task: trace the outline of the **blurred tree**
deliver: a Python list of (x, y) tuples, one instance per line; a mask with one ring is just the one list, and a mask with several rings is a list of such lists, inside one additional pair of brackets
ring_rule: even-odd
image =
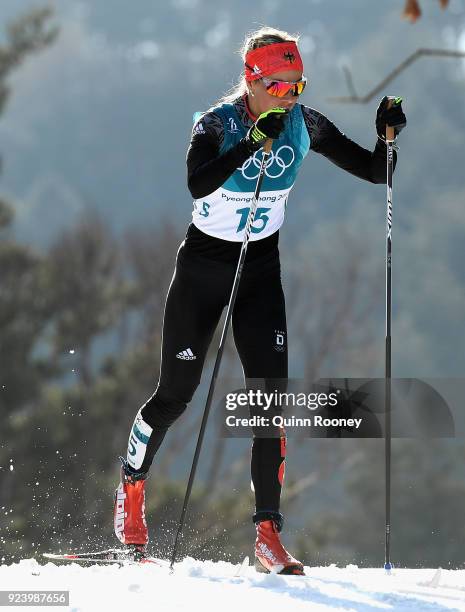
[[(391, 532), (392, 556), (397, 567), (443, 567), (451, 569), (462, 568), (464, 564), (465, 531), (462, 518), (462, 510), (465, 488), (462, 473), (464, 446), (463, 440), (440, 440), (398, 439), (393, 441), (393, 463), (392, 528)], [(312, 564), (332, 562), (355, 562), (360, 565), (376, 567), (382, 565), (384, 548), (384, 480), (381, 476), (384, 468), (383, 440), (359, 440), (350, 471), (346, 475), (344, 487), (344, 511), (335, 508), (313, 518), (307, 529), (310, 536), (300, 540), (299, 550)]]
[[(44, 361), (32, 357), (39, 335), (47, 320), (47, 310), (46, 297), (41, 287), (42, 279), (42, 261), (40, 256), (27, 247), (18, 245), (10, 239), (9, 232), (13, 217), (13, 208), (0, 199), (0, 268), (2, 272), (0, 279), (0, 324), (2, 331), (0, 342), (0, 362), (2, 366), (1, 375), (0, 414), (4, 415), (6, 408), (10, 410), (23, 406), (36, 395), (42, 373), (47, 369)], [(0, 115), (4, 109), (9, 92), (6, 82), (8, 76), (26, 57), (50, 45), (57, 35), (57, 28), (48, 28), (48, 22), (52, 15), (50, 8), (32, 10), (20, 17), (7, 27), (6, 44), (0, 46)]]
[[(383, 270), (375, 268), (367, 258), (366, 245), (361, 244), (358, 236), (352, 235), (343, 224), (336, 223), (326, 228), (327, 239), (319, 245), (315, 255), (315, 244), (303, 242), (287, 256), (300, 260), (302, 264), (290, 273), (286, 285), (290, 337), (294, 338), (294, 351), (298, 353), (305, 380), (310, 383), (327, 373), (334, 376), (334, 372), (339, 371), (352, 376), (368, 375), (373, 363), (373, 344), (375, 313), (382, 306), (383, 286)], [(337, 244), (330, 237), (334, 235), (338, 236)]]
[(174, 266), (176, 253), (174, 246), (180, 242), (179, 232), (170, 224), (166, 223), (158, 228), (144, 228), (132, 229), (127, 232), (124, 239), (124, 245), (131, 288), (128, 294), (128, 306), (138, 311), (141, 316), (139, 331), (139, 340), (143, 343), (151, 342), (154, 336), (161, 338), (161, 331), (165, 299)]
[(58, 35), (58, 29), (49, 25), (53, 12), (50, 7), (30, 10), (10, 24), (7, 28), (7, 40), (6, 45), (0, 45), (0, 114), (3, 110), (9, 94), (9, 89), (5, 81), (12, 70), (16, 68), (30, 55), (50, 45)]
[[(0, 326), (2, 330), (0, 345), (1, 378), (0, 415), (7, 405), (10, 410), (23, 405), (36, 395), (40, 379), (40, 370), (45, 368), (45, 363), (31, 357), (39, 335), (47, 319), (46, 297), (41, 289), (42, 277), (42, 261), (40, 256), (27, 247), (21, 246), (9, 239), (9, 229), (13, 220), (13, 208), (0, 199), (0, 268), (2, 272), (0, 280)], [(0, 115), (4, 110), (9, 93), (6, 81), (11, 72), (20, 65), (25, 58), (50, 45), (56, 37), (58, 30), (48, 26), (53, 13), (50, 7), (29, 11), (7, 26), (6, 44), (0, 45)]]
[[(15, 415), (21, 408), (23, 413), (31, 410), (41, 384), (50, 374), (49, 367), (36, 353), (39, 337), (48, 320), (47, 299), (42, 289), (42, 258), (28, 247), (15, 243), (11, 238), (9, 229), (13, 220), (13, 208), (0, 199), (0, 330), (0, 417), (2, 424), (2, 436), (0, 440), (0, 464), (3, 470), (0, 486), (0, 497), (5, 505), (12, 502), (14, 464), (10, 463), (10, 473), (5, 477), (7, 458), (10, 453), (8, 443), (13, 437), (13, 422), (7, 415)], [(22, 16), (8, 27), (6, 44), (0, 45), (0, 115), (4, 110), (9, 91), (6, 81), (11, 72), (28, 56), (49, 45), (55, 39), (57, 29), (47, 29), (47, 23), (52, 14), (51, 9), (36, 9)]]
[(52, 246), (49, 253), (47, 271), (47, 292), (54, 314), (54, 319), (52, 335), (53, 359), (58, 360), (73, 351), (77, 365), (77, 373), (82, 383), (89, 386), (92, 381), (92, 345), (97, 336), (111, 329), (121, 315), (123, 307), (126, 286), (123, 280), (118, 245), (111, 235), (107, 225), (94, 211), (86, 211), (75, 227), (62, 233)]
[(4, 201), (0, 199), (0, 232), (3, 238), (12, 222), (14, 216), (13, 211), (10, 205), (9, 205)]
[[(53, 364), (54, 380), (39, 377), (34, 385), (26, 375), (31, 370), (30, 355), (24, 355), (24, 365), (8, 344), (4, 352), (0, 343), (0, 358), (9, 366), (2, 369), (2, 382), (10, 368), (18, 383), (11, 390), (10, 401), (2, 404), (7, 426), (1, 430), (0, 468), (2, 502), (15, 508), (10, 521), (0, 533), (8, 559), (17, 558), (19, 547), (25, 555), (43, 547), (49, 551), (65, 541), (68, 547), (82, 547), (86, 537), (97, 547), (106, 538), (113, 539), (111, 524), (112, 494), (118, 478), (118, 455), (124, 453), (130, 424), (138, 408), (154, 390), (159, 367), (160, 334), (163, 306), (172, 271), (166, 264), (168, 226), (130, 232), (118, 242), (95, 211), (87, 210), (76, 225), (58, 237), (45, 255), (37, 260), (24, 258), (23, 269), (17, 265), (3, 281), (4, 292), (0, 292), (0, 314), (20, 324), (19, 309), (26, 322), (21, 325), (31, 346), (39, 344), (44, 363)], [(92, 350), (103, 333), (118, 338), (125, 317), (131, 319), (132, 333), (124, 347), (110, 340), (108, 347), (116, 344), (116, 351), (92, 360)], [(18, 288), (27, 282), (26, 264), (37, 266), (38, 288), (18, 305)], [(5, 226), (11, 217), (10, 207), (0, 204), (0, 219)], [(37, 330), (31, 330), (36, 308), (43, 316)], [(29, 398), (29, 410), (17, 410), (23, 405), (21, 392)], [(192, 429), (187, 421), (179, 424), (177, 433), (183, 438), (183, 428)], [(1, 302), (2, 298), (14, 301), (8, 309)], [(167, 477), (157, 478), (157, 488), (162, 487)], [(14, 471), (8, 472), (9, 457), (14, 463)], [(167, 451), (167, 461), (177, 450), (173, 448)], [(18, 488), (13, 485), (19, 477), (24, 486)], [(164, 496), (157, 495), (156, 502), (165, 504)], [(74, 365), (79, 376), (69, 376)], [(0, 248), (0, 265), (4, 254)], [(10, 337), (2, 333), (3, 342)], [(11, 243), (18, 250), (25, 248)]]
[(12, 411), (26, 405), (34, 399), (46, 372), (51, 373), (45, 362), (35, 353), (39, 337), (48, 322), (48, 300), (43, 288), (43, 259), (26, 246), (20, 245), (8, 238), (8, 230), (13, 214), (12, 209), (4, 202), (0, 202), (0, 268), (2, 272), (0, 279), (0, 363), (2, 364), (0, 378), (0, 417), (4, 417), (7, 410)]

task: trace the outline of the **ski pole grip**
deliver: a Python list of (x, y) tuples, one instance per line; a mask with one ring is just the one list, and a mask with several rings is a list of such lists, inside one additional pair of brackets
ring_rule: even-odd
[(265, 153), (270, 153), (271, 149), (272, 149), (273, 141), (272, 139), (268, 138), (265, 143), (263, 148)]
[[(395, 140), (395, 136), (394, 127), (393, 127), (386, 125), (386, 141), (390, 141), (391, 142)], [(392, 98), (388, 100), (387, 109), (391, 108), (394, 102), (394, 98)]]

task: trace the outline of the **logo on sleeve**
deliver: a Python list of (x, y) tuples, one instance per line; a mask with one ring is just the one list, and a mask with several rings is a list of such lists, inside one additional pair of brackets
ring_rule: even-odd
[(229, 133), (234, 134), (238, 132), (238, 128), (234, 118), (230, 117), (229, 119), (228, 117), (229, 129)]
[(205, 134), (206, 133), (202, 122), (200, 122), (194, 127), (193, 131), (193, 135), (201, 134)]

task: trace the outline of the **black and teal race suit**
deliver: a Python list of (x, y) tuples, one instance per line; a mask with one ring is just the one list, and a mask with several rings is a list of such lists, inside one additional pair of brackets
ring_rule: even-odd
[[(194, 200), (193, 220), (178, 251), (175, 271), (168, 293), (164, 312), (161, 369), (158, 385), (154, 393), (137, 413), (130, 435), (127, 456), (129, 466), (135, 472), (147, 472), (168, 428), (184, 411), (199, 384), (207, 350), (224, 309), (228, 304), (248, 213), (262, 154), (250, 151), (244, 138), (253, 121), (244, 96), (229, 104), (224, 104), (196, 117), (187, 156), (188, 186)], [(281, 282), (278, 244), (279, 228), (283, 221), (289, 195), (299, 168), (310, 151), (321, 153), (336, 165), (362, 179), (375, 183), (386, 183), (386, 144), (378, 139), (373, 151), (366, 150), (348, 138), (331, 122), (315, 109), (297, 103), (292, 110), (283, 133), (274, 143), (262, 188), (232, 318), (233, 336), (246, 379), (265, 379), (273, 388), (278, 380), (282, 386), (288, 375), (287, 332), (284, 295)], [(266, 437), (255, 435), (252, 444), (251, 473), (255, 494), (255, 520), (279, 516), (281, 487), (284, 471), (285, 441), (282, 436)]]

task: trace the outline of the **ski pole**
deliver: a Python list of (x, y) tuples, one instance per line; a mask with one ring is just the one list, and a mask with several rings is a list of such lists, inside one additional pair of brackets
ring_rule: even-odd
[(253, 198), (248, 216), (242, 245), (223, 328), (216, 358), (197, 442), (181, 513), (175, 538), (171, 560), (170, 569), (173, 570), (175, 560), (177, 551), (179, 538), (182, 531), (188, 504), (190, 497), (202, 444), (212, 401), (228, 330), (231, 319), (235, 301), (243, 268), (251, 231), (263, 180), (273, 141), (271, 139), (267, 139), (263, 148), (263, 153), (261, 165)]
[[(385, 350), (385, 561), (384, 568), (389, 572), (392, 568), (390, 557), (391, 507), (391, 321), (392, 299), (391, 274), (392, 265), (392, 187), (393, 165), (393, 142), (395, 138), (394, 128), (386, 125), (387, 165), (387, 199), (386, 222), (386, 327)], [(388, 108), (398, 101), (397, 97), (388, 100)]]

